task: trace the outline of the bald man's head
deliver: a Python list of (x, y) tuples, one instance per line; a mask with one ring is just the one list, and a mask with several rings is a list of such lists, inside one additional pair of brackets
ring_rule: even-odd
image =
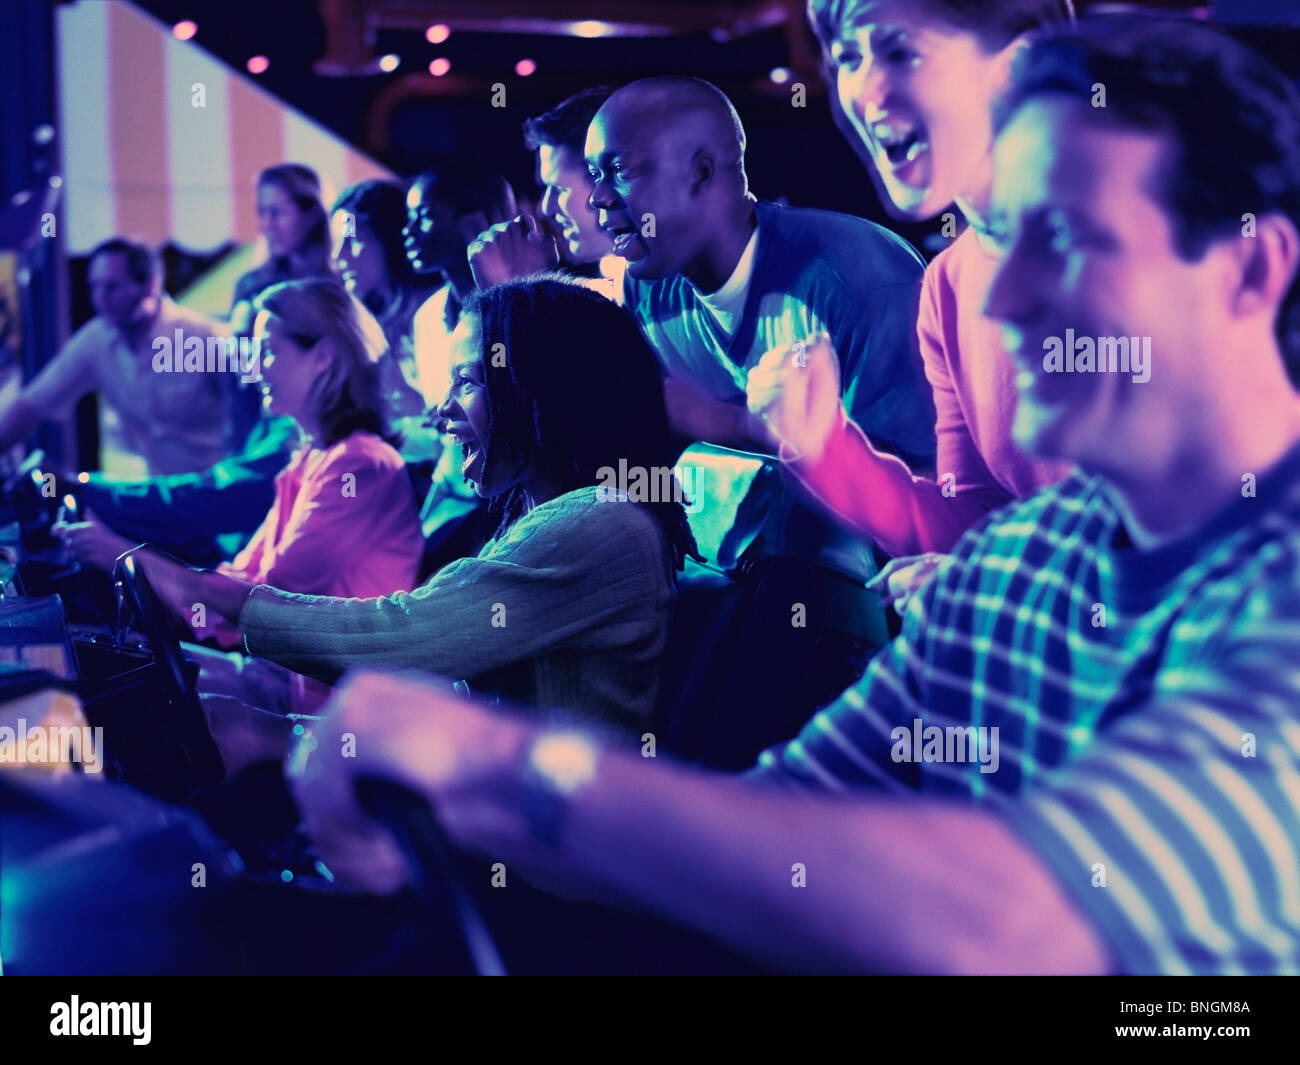
[(616, 252), (627, 258), (631, 276), (648, 279), (683, 273), (722, 224), (726, 224), (749, 199), (744, 165), (745, 135), (739, 116), (723, 92), (706, 81), (684, 77), (662, 77), (637, 81), (613, 93), (599, 110), (588, 130), (585, 153), (594, 184), (590, 204), (598, 211), (601, 224), (614, 238)]

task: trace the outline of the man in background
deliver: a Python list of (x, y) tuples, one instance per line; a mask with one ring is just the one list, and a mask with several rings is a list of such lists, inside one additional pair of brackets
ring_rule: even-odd
[(583, 154), (587, 129), (594, 115), (613, 90), (602, 85), (580, 91), (543, 114), (524, 120), (524, 145), (536, 154), (536, 176), (542, 191), (537, 222), (525, 214), (490, 228), (470, 246), (470, 262), (480, 286), (561, 266), (610, 299), (621, 302), (625, 261), (613, 253), (610, 236), (600, 228), (597, 214), (588, 201), (592, 185)]
[(518, 212), (514, 191), (503, 176), (470, 164), (449, 161), (417, 175), (407, 191), (407, 223), (402, 237), (406, 256), (417, 274), (441, 274), (444, 281), (416, 312), (412, 323), (420, 390), (430, 408), (438, 407), (449, 385), (450, 337), (459, 321), (462, 306), (475, 285), (468, 261), (467, 247), (485, 228), (513, 217)]
[(41, 422), (65, 415), (82, 396), (97, 391), (104, 403), (109, 440), (119, 436), (122, 449), (141, 460), (149, 474), (183, 474), (206, 469), (231, 453), (242, 441), (232, 440), (232, 410), (235, 391), (230, 372), (155, 372), (155, 355), (164, 341), (175, 366), (182, 364), (184, 351), (175, 350), (178, 333), (186, 344), (196, 338), (207, 352), (209, 337), (226, 337), (224, 327), (208, 317), (178, 306), (162, 291), (161, 265), (149, 246), (117, 236), (98, 245), (90, 254), (87, 279), (96, 316), (75, 332), (53, 358), (0, 413), (0, 453), (26, 438)]

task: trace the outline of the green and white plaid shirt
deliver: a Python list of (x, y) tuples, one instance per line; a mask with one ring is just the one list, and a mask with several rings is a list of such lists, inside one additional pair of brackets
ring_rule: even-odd
[(1125, 972), (1266, 973), (1300, 971), (1300, 452), (1298, 447), (1209, 523), (1151, 551), (1133, 547), (1104, 480), (1077, 474), (1025, 501), (1000, 510), (958, 542), (954, 559), (911, 598), (901, 635), (876, 658), (859, 683), (814, 718), (794, 741), (763, 753), (752, 776), (819, 790), (885, 789), (987, 802), (1032, 846), (1099, 930)]

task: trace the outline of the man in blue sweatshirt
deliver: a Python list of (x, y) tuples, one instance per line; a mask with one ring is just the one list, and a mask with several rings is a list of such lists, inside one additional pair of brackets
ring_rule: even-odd
[[(612, 94), (588, 128), (585, 155), (594, 186), (589, 201), (626, 262), (625, 299), (661, 360), (670, 419), (684, 439), (769, 455), (777, 446), (745, 409), (746, 375), (766, 351), (828, 333), (841, 357), (843, 399), (849, 415), (913, 468), (931, 467), (935, 448), (933, 402), (915, 346), (915, 308), (924, 262), (903, 239), (859, 217), (760, 202), (750, 193), (744, 163), (746, 137), (739, 117), (725, 94), (708, 82), (684, 76), (640, 80)], [(874, 547), (837, 526), (775, 463), (764, 470), (725, 536), (719, 564), (743, 573), (761, 573), (778, 591), (769, 612), (773, 620), (757, 641), (771, 640), (776, 659), (798, 655), (799, 628), (807, 626), (821, 650), (840, 645), (813, 675), (827, 678), (824, 694), (804, 678), (796, 697), (804, 703), (832, 693), (837, 659), (860, 668), (865, 653), (886, 640), (882, 608), (860, 585), (878, 572)], [(715, 498), (707, 470), (698, 485), (700, 519), (730, 512)]]

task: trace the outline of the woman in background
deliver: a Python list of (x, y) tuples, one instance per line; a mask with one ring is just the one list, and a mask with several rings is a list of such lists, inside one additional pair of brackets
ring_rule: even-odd
[[(163, 600), (179, 613), (197, 601), (239, 625), (248, 653), (266, 657), (242, 691), (230, 693), (243, 707), (209, 707), (209, 723), (230, 769), (253, 751), (258, 758), (282, 756), (288, 735), (286, 714), (319, 705), (325, 692), (315, 681), (331, 681), (352, 664), (404, 666), (468, 681), (473, 690), (544, 708), (561, 705), (639, 737), (654, 705), (677, 571), (695, 547), (671, 469), (675, 454), (669, 435), (657, 361), (629, 312), (567, 277), (540, 275), (504, 283), (472, 296), (454, 336), (451, 390), (439, 413), (459, 443), (464, 474), (501, 520), (497, 534), (477, 556), (450, 563), (414, 592), (367, 600), (295, 595), (224, 575), (187, 570), (161, 557), (147, 555), (144, 566)], [(661, 489), (650, 497), (622, 497), (608, 482), (618, 469), (658, 472)]]
[(836, 356), (824, 339), (812, 337), (795, 357), (783, 350), (770, 351), (748, 375), (749, 405), (781, 442), (790, 467), (834, 512), (897, 557), (872, 583), (888, 583), (887, 595), (900, 600), (930, 574), (963, 533), (990, 511), (1058, 481), (1067, 467), (1027, 457), (1015, 443), (1012, 430), (1016, 405), (1015, 362), (1004, 350), (998, 326), (982, 316), (982, 300), (996, 265), (996, 235), (988, 211), (992, 185), (992, 105), (1028, 35), (1071, 20), (1071, 0), (809, 0), (809, 15), (831, 72), (841, 112), (870, 162), (882, 202), (895, 217), (922, 222), (954, 207), (968, 226), (928, 267), (923, 280), (918, 323), (920, 349), (936, 405), (937, 480), (914, 476), (902, 461), (879, 451), (842, 410)]
[(325, 209), (322, 203), (320, 179), (314, 170), (301, 164), (287, 163), (264, 168), (258, 176), (256, 187), (258, 226), (267, 246), (268, 256), (266, 262), (239, 277), (235, 287), (230, 318), (233, 335), (248, 336), (252, 326), (252, 302), (267, 287), (285, 281), (329, 276), (328, 229)]
[[(424, 394), (432, 389), (422, 387), (414, 351), (413, 320), (416, 312), (438, 286), (436, 275), (417, 275), (405, 253), (402, 235), (407, 216), (404, 190), (393, 183), (370, 179), (351, 185), (340, 194), (330, 210), (331, 254), (332, 266), (349, 291), (377, 318), (387, 340), (388, 354), (380, 363), (381, 383), (394, 431), (401, 437), (401, 451), (408, 460), (436, 459), (442, 450), (442, 438), (435, 428), (427, 425)], [(445, 389), (445, 380), (435, 383)]]
[[(384, 345), (376, 323), (333, 279), (280, 283), (262, 292), (254, 301), (254, 335), (260, 342), (263, 402), (271, 414), (289, 416), (297, 426), (301, 444), (275, 481), (274, 502), (263, 523), (233, 562), (219, 565), (215, 573), (303, 593), (366, 597), (408, 589), (415, 583), (422, 542), (415, 501), (403, 461), (389, 441), (375, 362)], [(118, 555), (134, 546), (93, 520), (66, 528), (64, 534), (81, 562), (111, 570)], [(185, 612), (198, 638), (211, 638), (227, 649), (239, 643), (233, 626)]]

